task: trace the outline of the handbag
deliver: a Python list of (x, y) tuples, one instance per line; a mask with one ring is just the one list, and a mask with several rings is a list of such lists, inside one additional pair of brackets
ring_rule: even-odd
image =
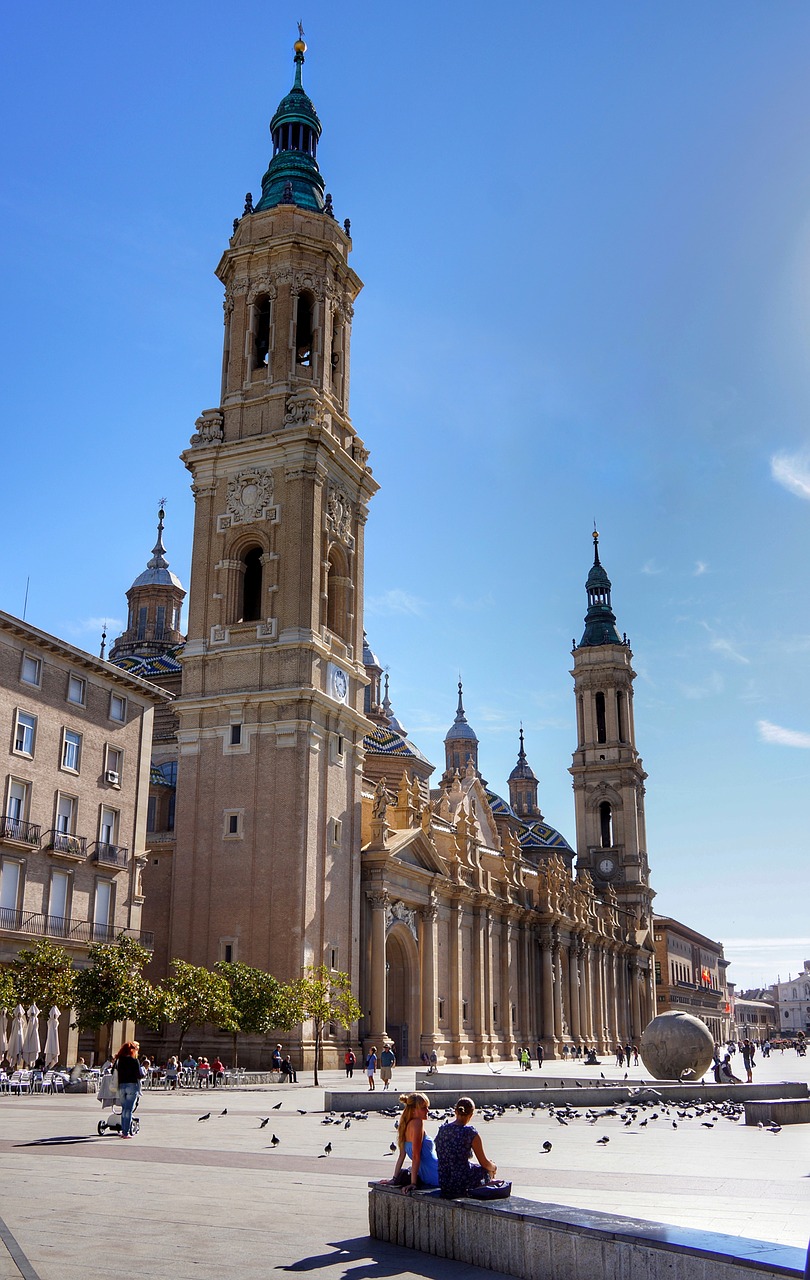
[(507, 1198), (512, 1194), (512, 1182), (503, 1180), (489, 1180), (472, 1189), (467, 1193), (470, 1197), (482, 1200), (491, 1200)]

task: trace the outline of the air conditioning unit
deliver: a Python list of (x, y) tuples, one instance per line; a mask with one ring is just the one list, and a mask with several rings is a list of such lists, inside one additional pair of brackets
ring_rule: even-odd
[(105, 772), (105, 780), (109, 785), (120, 785), (120, 777), (118, 772), (110, 770)]

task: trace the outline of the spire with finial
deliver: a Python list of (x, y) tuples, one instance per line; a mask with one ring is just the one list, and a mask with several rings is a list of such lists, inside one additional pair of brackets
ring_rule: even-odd
[(458, 686), (458, 704), (455, 719), (445, 738), (446, 772), (449, 776), (456, 770), (465, 770), (468, 760), (472, 760), (473, 766), (478, 771), (478, 750), (479, 740), (467, 720), (463, 702), (463, 684), (459, 677)]
[(585, 630), (579, 646), (595, 646), (624, 643), (616, 628), (616, 619), (611, 607), (611, 582), (599, 558), (599, 534), (595, 524), (592, 536), (594, 547), (594, 561), (586, 581), (588, 607), (585, 619)]
[(293, 87), (280, 103), (270, 123), (270, 131), (273, 142), (273, 157), (262, 181), (262, 195), (255, 207), (256, 213), (284, 204), (294, 204), (299, 208), (319, 213), (325, 211), (324, 184), (316, 159), (317, 147), (321, 134), (321, 124), (312, 102), (303, 88), (303, 66), (307, 49), (302, 26), (299, 22), (299, 35), (293, 46), (295, 70)]
[(166, 550), (163, 544), (163, 535), (165, 515), (165, 499), (161, 499), (159, 504), (157, 538), (156, 543), (152, 550), (152, 557), (147, 563), (147, 569), (168, 569), (168, 562), (166, 558)]
[(511, 806), (518, 817), (535, 819), (540, 816), (537, 800), (538, 781), (529, 764), (525, 752), (523, 727), (521, 722), (519, 734), (519, 748), (517, 764), (509, 776), (508, 782)]
[(101, 660), (105, 659), (106, 644), (107, 636), (106, 627), (107, 623), (105, 621), (101, 636), (100, 652), (99, 656)]
[(384, 676), (384, 696), (382, 702), (382, 708), (388, 724), (393, 731), (400, 734), (405, 738), (407, 735), (406, 731), (396, 716), (393, 710), (389, 695), (389, 676), (387, 670)]
[(157, 537), (145, 570), (135, 579), (127, 593), (128, 607), (127, 629), (112, 643), (109, 660), (114, 662), (121, 656), (145, 656), (161, 653), (183, 642), (180, 626), (181, 609), (186, 594), (179, 579), (169, 567), (164, 541), (165, 499), (160, 499), (158, 514)]

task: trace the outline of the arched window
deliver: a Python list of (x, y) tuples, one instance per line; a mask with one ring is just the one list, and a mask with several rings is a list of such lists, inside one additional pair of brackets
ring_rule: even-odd
[(603, 692), (597, 692), (595, 696), (595, 707), (596, 717), (597, 739), (598, 744), (607, 742), (606, 725), (605, 696)]
[(336, 546), (330, 550), (328, 561), (327, 592), (327, 626), (331, 632), (348, 642), (350, 638), (349, 616), (351, 581), (348, 575), (348, 567), (342, 547)]
[(607, 801), (602, 801), (599, 806), (599, 813), (601, 846), (605, 848), (612, 848), (614, 844), (613, 833), (613, 826), (611, 806)]
[(298, 296), (296, 315), (296, 336), (295, 340), (296, 364), (306, 367), (311, 367), (312, 359), (314, 308), (314, 298), (309, 292), (303, 292)]
[(242, 600), (241, 621), (258, 621), (262, 615), (262, 551), (258, 546), (246, 551), (242, 558), (244, 569), (242, 588)]
[(254, 368), (266, 367), (269, 362), (271, 299), (265, 295), (256, 299), (254, 318)]
[(627, 741), (625, 727), (625, 695), (623, 691), (617, 691), (616, 696), (617, 722), (618, 740), (623, 743)]

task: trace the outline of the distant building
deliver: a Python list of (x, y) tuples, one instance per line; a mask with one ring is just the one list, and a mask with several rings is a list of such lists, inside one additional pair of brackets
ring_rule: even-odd
[(730, 1040), (732, 1031), (731, 1008), (726, 978), (728, 963), (724, 957), (723, 946), (672, 918), (654, 915), (654, 930), (657, 1013), (676, 1011), (689, 1013), (703, 1020), (719, 1044)]
[[(152, 947), (152, 936), (142, 932), (142, 869), (144, 865), (153, 711), (170, 697), (149, 683), (5, 613), (0, 613), (0, 718), (6, 729), (6, 761), (0, 822), (0, 964), (13, 960), (20, 951), (47, 937), (66, 949), (77, 967), (84, 966), (91, 943), (112, 941), (123, 931)], [(61, 1022), (67, 1053), (69, 1017)]]
[(799, 1031), (810, 1034), (810, 961), (804, 960), (803, 971), (794, 978), (789, 976), (785, 982), (779, 981), (770, 988), (777, 1008), (779, 1031), (785, 1035), (796, 1035)]
[(763, 997), (761, 991), (746, 991), (737, 993), (730, 982), (728, 986), (732, 1011), (732, 1035), (738, 1041), (747, 1038), (760, 1042), (774, 1037), (778, 1030), (778, 1014), (773, 1000)]

